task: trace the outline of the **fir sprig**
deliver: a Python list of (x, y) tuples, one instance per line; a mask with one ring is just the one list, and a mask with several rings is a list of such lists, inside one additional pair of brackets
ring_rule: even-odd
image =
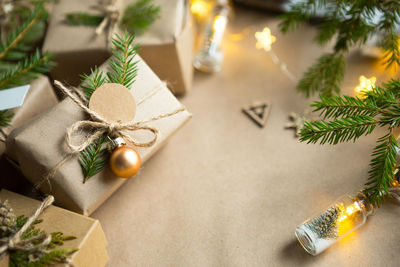
[(90, 14), (83, 12), (74, 12), (72, 13), (68, 13), (66, 14), (66, 18), (69, 23), (74, 26), (78, 26), (80, 25), (96, 27), (97, 26), (101, 23), (104, 18), (104, 16), (100, 15), (96, 15)]
[(53, 56), (50, 54), (46, 53), (42, 56), (38, 49), (34, 53), (25, 59), (20, 61), (12, 68), (4, 72), (0, 73), (0, 90), (10, 88), (10, 87), (24, 85), (29, 83), (33, 80), (37, 78), (40, 73), (46, 73), (55, 65), (51, 60)]
[[(82, 83), (82, 87), (89, 100), (93, 92), (99, 87), (105, 83), (118, 83), (130, 89), (135, 81), (138, 69), (137, 66), (138, 61), (134, 60), (137, 54), (138, 46), (133, 44), (134, 36), (125, 31), (125, 33), (121, 35), (116, 34), (112, 42), (114, 46), (112, 53), (113, 57), (109, 61), (110, 71), (105, 73), (101, 71), (96, 67), (92, 69), (90, 75), (85, 74), (81, 76), (83, 78)], [(103, 147), (107, 142), (107, 136), (104, 136), (95, 141), (80, 154), (80, 164), (82, 168), (85, 182), (103, 169), (106, 164), (106, 159), (107, 149)]]
[[(68, 257), (77, 251), (79, 249), (57, 249), (57, 246), (62, 246), (65, 241), (76, 239), (76, 237), (72, 236), (66, 236), (60, 232), (51, 233), (51, 240), (48, 246), (44, 249), (40, 251), (34, 251), (36, 252), (17, 250), (10, 252), (10, 259), (9, 266), (16, 267), (43, 267), (59, 263), (66, 263)], [(37, 220), (22, 234), (22, 239), (25, 240), (35, 237), (45, 233), (42, 229), (36, 228), (36, 225), (40, 224), (44, 220)], [(23, 225), (28, 221), (28, 217), (22, 215), (17, 217), (16, 222), (17, 230), (21, 229)]]
[(98, 139), (81, 152), (79, 162), (82, 168), (84, 176), (84, 183), (93, 176), (101, 171), (104, 167), (106, 163), (107, 157), (106, 158), (107, 152), (107, 148), (104, 147), (107, 141), (107, 137), (103, 136)]
[(130, 88), (134, 82), (138, 70), (137, 65), (138, 61), (135, 59), (139, 46), (137, 45), (133, 45), (134, 35), (130, 35), (127, 31), (122, 35), (117, 35), (112, 41), (114, 48), (112, 49), (112, 53), (113, 57), (109, 60), (109, 65), (112, 71), (107, 73), (107, 76), (110, 82), (114, 83), (118, 83), (128, 88)]
[[(132, 34), (139, 35), (144, 33), (150, 26), (154, 21), (160, 17), (161, 7), (154, 5), (153, 0), (138, 0), (138, 1), (127, 6), (125, 9), (119, 26), (124, 30), (126, 30)], [(80, 25), (92, 27), (97, 27), (102, 22), (105, 17), (104, 15), (96, 14), (92, 14), (85, 12), (71, 12), (66, 14), (66, 19), (71, 25), (76, 26)]]
[(396, 148), (398, 145), (393, 135), (394, 129), (400, 126), (400, 80), (392, 80), (380, 87), (376, 87), (372, 91), (364, 92), (362, 98), (347, 96), (341, 96), (321, 97), (321, 101), (316, 101), (312, 106), (323, 116), (323, 120), (305, 123), (305, 127), (300, 133), (300, 141), (309, 143), (332, 144), (334, 145), (341, 142), (356, 141), (359, 137), (372, 133), (376, 127), (386, 127), (388, 130), (387, 134), (377, 140), (377, 144), (372, 154), (372, 158), (370, 165), (369, 177), (365, 191), (371, 202), (375, 204), (380, 204), (385, 195), (390, 195), (389, 188), (394, 180), (394, 172), (396, 165)]
[(4, 110), (0, 111), (0, 129), (4, 127), (8, 127), (10, 124), (14, 114), (9, 110)]
[(43, 21), (47, 18), (47, 13), (43, 6), (39, 5), (33, 10), (25, 21), (20, 25), (16, 27), (6, 39), (1, 42), (0, 47), (0, 60), (19, 60), (24, 58), (32, 49), (32, 45), (24, 41), (32, 30), (34, 30), (34, 26)]
[[(317, 93), (327, 96), (329, 96), (339, 92), (340, 85), (344, 77), (344, 69), (345, 63), (344, 54), (348, 52), (350, 48), (363, 45), (370, 38), (375, 34), (384, 34), (384, 40), (383, 44), (384, 54), (384, 63), (387, 67), (398, 66), (400, 63), (400, 48), (398, 42), (398, 36), (395, 30), (396, 24), (398, 24), (400, 19), (400, 1), (391, 0), (387, 1), (380, 0), (376, 1), (365, 0), (353, 1), (319, 0), (305, 0), (292, 4), (290, 10), (282, 16), (282, 21), (280, 25), (281, 31), (285, 33), (294, 29), (306, 22), (312, 17), (316, 15), (317, 10), (324, 10), (324, 15), (315, 40), (322, 45), (327, 43), (334, 38), (335, 42), (332, 53), (321, 56), (319, 60), (310, 67), (298, 84), (297, 89), (307, 96)], [(374, 22), (375, 16), (382, 16), (378, 22)]]
[(155, 20), (159, 18), (161, 9), (160, 7), (153, 4), (153, 0), (140, 0), (127, 6), (125, 10), (124, 9), (124, 14), (121, 21), (121, 26), (132, 34), (139, 35), (145, 32)]

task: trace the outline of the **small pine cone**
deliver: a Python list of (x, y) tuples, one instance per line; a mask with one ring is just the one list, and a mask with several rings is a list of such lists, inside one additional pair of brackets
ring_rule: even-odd
[(13, 210), (9, 205), (8, 201), (7, 200), (2, 203), (0, 201), (0, 238), (1, 238), (7, 237), (16, 232), (16, 216), (13, 211)]

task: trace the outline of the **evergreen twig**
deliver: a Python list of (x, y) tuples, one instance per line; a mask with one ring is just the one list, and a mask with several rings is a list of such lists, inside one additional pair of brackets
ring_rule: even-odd
[(124, 9), (124, 14), (121, 21), (121, 26), (125, 29), (132, 34), (139, 35), (145, 32), (155, 20), (159, 18), (161, 9), (160, 7), (153, 4), (153, 0), (140, 0), (127, 6), (125, 10)]
[[(327, 96), (340, 93), (340, 85), (343, 80), (345, 63), (344, 54), (348, 52), (351, 47), (364, 45), (368, 39), (375, 34), (384, 34), (384, 64), (388, 67), (397, 67), (400, 63), (400, 50), (397, 33), (395, 31), (396, 25), (400, 20), (400, 1), (392, 0), (384, 0), (372, 1), (368, 0), (348, 1), (326, 0), (304, 0), (291, 5), (290, 10), (282, 16), (282, 21), (280, 25), (281, 31), (285, 33), (295, 29), (315, 16), (317, 10), (324, 10), (324, 15), (315, 40), (322, 45), (327, 43), (334, 38), (335, 42), (333, 49), (333, 53), (322, 55), (318, 61), (310, 67), (298, 84), (297, 88), (307, 96), (317, 93)], [(378, 22), (374, 22), (375, 16), (382, 16)]]
[(84, 183), (93, 176), (101, 171), (104, 167), (106, 163), (107, 157), (106, 158), (107, 152), (107, 148), (103, 148), (107, 141), (107, 137), (103, 136), (98, 139), (85, 149), (81, 153), (79, 162), (82, 168), (84, 176)]
[(370, 134), (378, 126), (383, 127), (387, 127), (388, 131), (386, 135), (378, 139), (377, 144), (372, 154), (372, 158), (370, 165), (369, 177), (365, 191), (371, 202), (375, 204), (380, 204), (385, 195), (390, 195), (389, 188), (394, 180), (394, 173), (397, 158), (396, 149), (398, 145), (393, 134), (394, 128), (400, 126), (400, 80), (392, 80), (380, 87), (376, 87), (371, 91), (364, 93), (362, 99), (357, 97), (345, 96), (341, 97), (337, 96), (323, 97), (312, 105), (324, 118), (320, 121), (306, 122), (305, 127), (300, 133), (300, 141), (310, 143), (318, 143), (323, 144), (327, 143), (335, 145), (340, 142), (355, 141), (361, 136)]

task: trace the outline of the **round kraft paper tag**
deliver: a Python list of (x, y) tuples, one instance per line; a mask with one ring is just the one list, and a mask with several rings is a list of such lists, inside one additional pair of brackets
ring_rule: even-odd
[(113, 122), (127, 123), (132, 121), (134, 119), (136, 112), (136, 102), (133, 96), (129, 90), (125, 87), (120, 84), (114, 83), (107, 83), (96, 89), (92, 95), (89, 101), (89, 108), (97, 113), (103, 117), (108, 121)]

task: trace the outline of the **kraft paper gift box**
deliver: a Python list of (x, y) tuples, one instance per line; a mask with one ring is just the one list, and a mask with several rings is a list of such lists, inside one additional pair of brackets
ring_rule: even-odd
[[(20, 128), (13, 131), (7, 141), (8, 150), (16, 151), (15, 159), (19, 164), (22, 172), (29, 181), (36, 184), (63, 159), (68, 153), (65, 140), (67, 128), (78, 121), (89, 119), (81, 108), (76, 105), (71, 99), (67, 98), (53, 108), (50, 112), (46, 113)], [(116, 177), (110, 172), (108, 167), (90, 179), (84, 184), (82, 170), (76, 156), (69, 160), (58, 170), (50, 181), (51, 186), (45, 182), (39, 189), (45, 193), (50, 193), (56, 197), (56, 204), (73, 211), (86, 215), (90, 214), (98, 207), (119, 187), (128, 180)], [(171, 92), (143, 61), (139, 57), (138, 70), (136, 80), (132, 87), (131, 92), (137, 101), (150, 94), (151, 96), (138, 105), (134, 121), (143, 121), (160, 115), (169, 113), (182, 107), (181, 103), (177, 100)], [(143, 163), (149, 159), (167, 140), (170, 136), (184, 124), (192, 115), (185, 110), (177, 114), (147, 124), (159, 130), (158, 138), (153, 146), (146, 148), (135, 148), (139, 153)], [(130, 135), (137, 140), (147, 141), (152, 138), (145, 132), (134, 132)], [(152, 94), (155, 88), (161, 88), (156, 93)], [(101, 69), (105, 68), (104, 64)]]
[(194, 36), (192, 18), (189, 11), (188, 5), (188, 1), (184, 0), (154, 0), (154, 4), (160, 6), (161, 10), (160, 18), (153, 23), (150, 27), (143, 35), (137, 36), (136, 40), (141, 46), (140, 55), (159, 77), (163, 80), (167, 81), (172, 92), (176, 94), (182, 94), (188, 92), (191, 88), (193, 76), (193, 67), (192, 63), (193, 59)]
[[(187, 92), (191, 86), (193, 75), (192, 59), (193, 55), (193, 27), (187, 1), (183, 0), (155, 0), (154, 5), (161, 7), (160, 16), (143, 35), (137, 36), (135, 42), (141, 45), (140, 55), (160, 78), (168, 83), (172, 92), (179, 94)], [(43, 49), (54, 54), (58, 65), (51, 72), (51, 78), (64, 81), (72, 85), (78, 85), (80, 81), (79, 74), (89, 73), (91, 66), (102, 64), (110, 55), (107, 48), (106, 33), (96, 36), (94, 27), (68, 25), (64, 15), (71, 12), (84, 12), (93, 13), (90, 6), (99, 2), (95, 0), (62, 0), (53, 8)], [(122, 13), (125, 5), (136, 2), (129, 0), (117, 1), (119, 9)]]
[[(13, 110), (14, 115), (11, 122), (11, 126), (1, 129), (7, 135), (15, 128), (19, 126), (43, 112), (49, 110), (53, 106), (57, 104), (58, 102), (57, 98), (47, 76), (41, 75), (37, 79), (32, 82), (29, 90), (25, 98), (24, 102), (22, 106), (14, 109)], [(5, 149), (5, 144), (2, 142), (0, 142), (0, 155), (4, 153)], [(14, 152), (10, 150), (8, 153), (12, 154)]]
[[(105, 266), (109, 258), (106, 249), (107, 241), (99, 221), (85, 216), (80, 215), (58, 207), (50, 206), (37, 218), (44, 220), (39, 224), (35, 226), (49, 234), (53, 232), (62, 232), (67, 236), (75, 236), (77, 239), (65, 241), (61, 247), (56, 248), (69, 249), (79, 249), (68, 258), (74, 266), (95, 267)], [(35, 211), (40, 204), (40, 201), (29, 198), (3, 189), (0, 192), (0, 201), (8, 200), (9, 204), (13, 210), (16, 216), (24, 215), (29, 216)], [(0, 258), (0, 266), (8, 266), (8, 256)], [(71, 266), (66, 264), (58, 264), (55, 266)]]
[[(111, 56), (107, 48), (107, 37), (106, 30), (104, 34), (96, 35), (95, 31), (96, 27), (70, 25), (65, 17), (67, 13), (78, 12), (86, 12), (92, 14), (96, 14), (91, 7), (100, 2), (96, 0), (61, 0), (53, 6), (51, 15), (45, 40), (43, 46), (43, 51), (49, 52), (54, 54), (54, 60), (58, 65), (52, 69), (50, 74), (53, 79), (62, 81), (75, 86), (79, 85), (81, 80), (79, 75), (85, 73), (89, 73), (91, 66), (100, 65)], [(118, 0), (118, 9), (122, 11), (125, 0)]]

